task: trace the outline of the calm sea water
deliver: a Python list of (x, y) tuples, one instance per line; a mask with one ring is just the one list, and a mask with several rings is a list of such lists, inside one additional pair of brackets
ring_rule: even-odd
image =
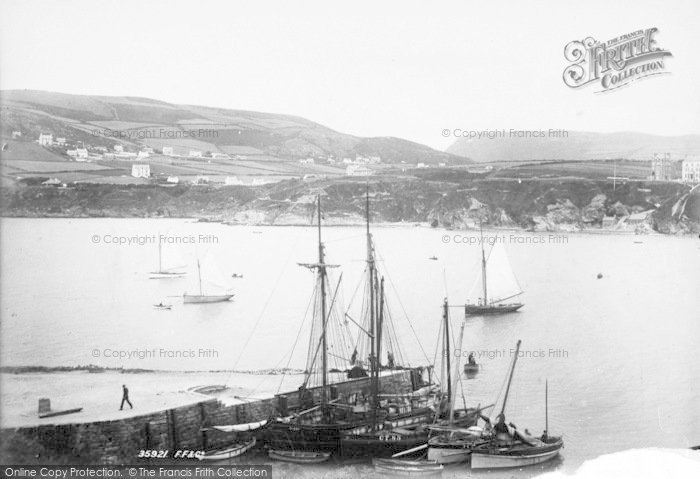
[[(302, 227), (235, 227), (182, 220), (96, 219), (1, 219), (2, 264), (0, 290), (2, 349), (0, 360), (3, 365), (86, 365), (177, 370), (239, 370), (304, 366), (308, 322), (303, 320), (313, 286), (313, 274), (296, 264), (316, 260), (316, 230)], [(483, 370), (473, 379), (463, 381), (463, 394), (468, 404), (491, 404), (503, 383), (514, 343), (521, 338), (523, 356), (519, 359), (507, 410), (508, 420), (537, 434), (544, 428), (544, 384), (548, 379), (550, 433), (564, 435), (566, 444), (561, 460), (551, 466), (569, 469), (606, 452), (650, 446), (679, 447), (700, 444), (700, 347), (700, 240), (657, 236), (567, 235), (562, 237), (516, 232), (489, 232), (505, 244), (513, 269), (524, 291), (522, 312), (495, 318), (473, 318), (466, 322), (463, 349), (476, 351)], [(468, 244), (469, 234), (409, 226), (378, 226), (373, 229), (382, 267), (387, 273), (389, 302), (406, 357), (415, 365), (435, 361), (442, 299), (447, 296), (451, 304), (462, 304), (478, 273), (479, 246)], [(364, 244), (362, 227), (330, 227), (323, 230), (329, 262), (341, 265), (343, 277), (340, 305), (347, 306), (363, 272)], [(197, 288), (193, 266), (198, 257), (216, 265), (218, 279), (228, 277), (236, 294), (233, 302), (205, 305), (183, 305), (179, 295)], [(118, 238), (148, 237), (161, 234), (182, 244), (171, 249), (190, 266), (188, 279), (148, 280), (148, 273), (157, 267), (157, 246), (151, 237), (132, 244), (112, 244)], [(462, 317), (458, 308), (451, 310), (455, 337)], [(152, 305), (161, 301), (173, 303), (172, 311), (156, 311)]]

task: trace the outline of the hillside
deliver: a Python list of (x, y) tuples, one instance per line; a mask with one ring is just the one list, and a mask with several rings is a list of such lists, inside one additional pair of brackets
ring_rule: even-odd
[(309, 157), (324, 160), (330, 157), (355, 159), (356, 155), (380, 157), (383, 163), (443, 163), (454, 164), (467, 163), (467, 159), (394, 137), (362, 138), (341, 133), (303, 118), (287, 115), (188, 105), (177, 105), (146, 98), (89, 96), (26, 90), (0, 91), (2, 109), (1, 125), (4, 138), (12, 131), (21, 131), (24, 138), (36, 139), (41, 132), (51, 132), (56, 136), (66, 137), (68, 141), (109, 147), (119, 143), (136, 148), (147, 146), (158, 149), (168, 146), (175, 148), (176, 154), (185, 155), (191, 150), (243, 156), (263, 160), (280, 160), (289, 161)]
[(624, 132), (618, 133), (599, 133), (570, 131), (567, 138), (552, 136), (545, 129), (545, 137), (529, 138), (510, 137), (510, 130), (505, 130), (505, 137), (496, 136), (492, 139), (487, 138), (475, 139), (459, 138), (446, 151), (465, 157), (477, 162), (505, 162), (539, 160), (591, 160), (618, 159), (651, 160), (655, 153), (670, 153), (673, 158), (682, 158), (687, 155), (697, 155), (700, 150), (700, 135), (672, 136), (662, 136), (639, 133)]

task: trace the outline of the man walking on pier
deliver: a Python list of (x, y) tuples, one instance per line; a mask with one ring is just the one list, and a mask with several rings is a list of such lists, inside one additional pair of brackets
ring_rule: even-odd
[(120, 410), (123, 410), (123, 408), (125, 401), (129, 405), (132, 410), (133, 406), (129, 399), (129, 393), (128, 389), (126, 385), (122, 385), (123, 390), (123, 394), (121, 403)]

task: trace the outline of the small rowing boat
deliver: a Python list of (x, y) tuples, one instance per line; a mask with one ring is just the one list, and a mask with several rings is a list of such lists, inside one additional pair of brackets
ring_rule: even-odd
[(255, 438), (249, 439), (249, 441), (226, 446), (222, 448), (206, 451), (199, 459), (203, 461), (218, 461), (235, 458), (241, 456), (255, 446), (256, 442)]
[(375, 471), (381, 474), (401, 476), (412, 477), (428, 477), (441, 475), (444, 466), (433, 461), (427, 460), (418, 461), (412, 460), (390, 459), (385, 459), (375, 458), (373, 461)]
[(170, 310), (172, 307), (173, 306), (169, 304), (165, 304), (161, 302), (161, 303), (153, 305), (155, 309), (160, 310)]
[(312, 451), (305, 451), (283, 450), (270, 449), (268, 452), (269, 457), (272, 459), (286, 462), (290, 462), (300, 464), (315, 464), (324, 462), (328, 460), (331, 454), (330, 452)]

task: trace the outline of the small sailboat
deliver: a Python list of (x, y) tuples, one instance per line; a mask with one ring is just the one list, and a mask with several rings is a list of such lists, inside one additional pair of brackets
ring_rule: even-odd
[[(501, 242), (495, 241), (487, 257), (484, 247), (483, 231), (481, 237), (481, 262), (480, 287), (477, 294), (481, 294), (475, 302), (472, 293), (465, 306), (465, 314), (497, 314), (514, 312), (522, 307), (524, 303), (516, 302), (507, 303), (504, 302), (523, 293), (512, 270), (504, 247)], [(477, 291), (476, 285), (478, 281), (472, 289), (473, 293)]]
[(174, 259), (168, 258), (164, 261), (161, 241), (159, 239), (158, 246), (158, 270), (149, 273), (149, 279), (157, 279), (180, 278), (186, 276), (186, 272), (183, 266), (175, 262)]
[(484, 442), (473, 447), (471, 457), (471, 469), (491, 469), (521, 467), (538, 464), (552, 459), (558, 455), (564, 443), (561, 436), (548, 436), (548, 389), (546, 385), (545, 402), (545, 432), (538, 438), (530, 436), (527, 432), (520, 432), (513, 423), (506, 424), (504, 413), (516, 363), (520, 348), (521, 341), (518, 340), (509, 373), (502, 406), (495, 422), (490, 418), (487, 422), (488, 432), (483, 434)]
[[(427, 458), (439, 464), (449, 464), (465, 462), (469, 459), (473, 445), (481, 440), (481, 428), (475, 426), (483, 408), (478, 407), (473, 410), (466, 410), (467, 414), (461, 418), (457, 418), (455, 408), (457, 387), (460, 380), (459, 371), (459, 355), (455, 364), (454, 385), (450, 369), (449, 353), (450, 349), (450, 339), (447, 333), (449, 325), (448, 316), (448, 305), (445, 299), (443, 318), (444, 316), (446, 334), (444, 340), (445, 348), (447, 353), (446, 358), (449, 407), (446, 420), (441, 424), (437, 424), (430, 427), (432, 435), (428, 441), (428, 449)], [(462, 322), (457, 347), (461, 348), (466, 320)]]
[(198, 258), (197, 263), (197, 267), (199, 290), (199, 294), (195, 294), (183, 293), (183, 302), (186, 304), (193, 304), (214, 303), (228, 301), (235, 295), (227, 293), (219, 294), (205, 294), (202, 285), (202, 277), (200, 260)]

